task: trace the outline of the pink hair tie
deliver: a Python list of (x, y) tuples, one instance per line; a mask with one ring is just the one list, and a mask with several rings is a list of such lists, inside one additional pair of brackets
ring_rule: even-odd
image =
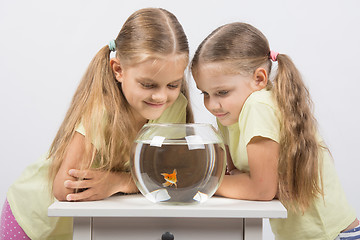
[(277, 57), (279, 54), (280, 53), (271, 50), (270, 53), (269, 58), (273, 61), (277, 61)]

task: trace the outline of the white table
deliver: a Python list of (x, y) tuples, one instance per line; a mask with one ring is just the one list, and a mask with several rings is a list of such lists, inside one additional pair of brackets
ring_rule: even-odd
[(230, 199), (218, 197), (212, 197), (205, 203), (194, 205), (178, 205), (156, 204), (149, 201), (139, 193), (132, 195), (116, 195), (104, 200), (99, 201), (77, 202), (56, 202), (51, 205), (48, 210), (48, 216), (74, 217), (74, 228), (73, 239), (98, 239), (105, 240), (109, 239), (144, 240), (161, 240), (161, 237), (164, 232), (171, 232), (174, 236), (174, 240), (206, 240), (232, 239), (253, 240), (262, 239), (262, 222), (263, 218), (287, 218), (287, 212), (283, 205), (277, 200), (267, 201), (249, 201)]

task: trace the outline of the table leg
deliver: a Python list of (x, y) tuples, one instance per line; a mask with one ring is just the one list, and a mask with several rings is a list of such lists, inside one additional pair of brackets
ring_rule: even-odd
[(76, 240), (87, 240), (92, 239), (92, 232), (93, 218), (89, 217), (74, 217), (73, 222), (73, 239)]
[(262, 223), (263, 219), (261, 218), (245, 218), (244, 221), (244, 228), (243, 226), (244, 231), (244, 235), (243, 239), (246, 240), (261, 240), (262, 238)]

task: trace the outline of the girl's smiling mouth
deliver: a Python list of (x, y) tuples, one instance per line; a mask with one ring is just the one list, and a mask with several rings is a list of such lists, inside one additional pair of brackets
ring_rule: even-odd
[(227, 115), (229, 113), (214, 113), (213, 115), (218, 118), (221, 118)]
[(158, 108), (159, 108), (165, 105), (165, 103), (153, 103), (145, 101), (144, 102), (151, 107)]

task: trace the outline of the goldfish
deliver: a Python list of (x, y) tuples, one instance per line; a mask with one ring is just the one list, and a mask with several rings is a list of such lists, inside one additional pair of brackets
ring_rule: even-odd
[(176, 188), (177, 186), (177, 172), (175, 168), (171, 174), (165, 173), (161, 173), (162, 177), (163, 175), (164, 177), (165, 182), (162, 184), (165, 188), (166, 187), (170, 186), (175, 185)]

